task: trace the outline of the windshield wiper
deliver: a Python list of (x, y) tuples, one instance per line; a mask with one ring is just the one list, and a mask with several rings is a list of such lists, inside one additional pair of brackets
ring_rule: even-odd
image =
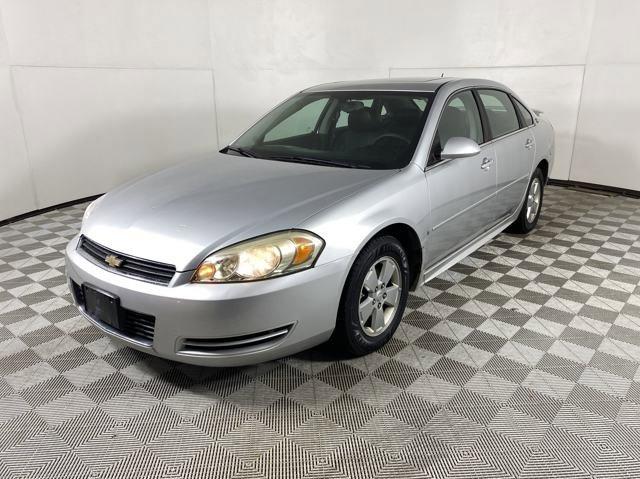
[(267, 156), (266, 159), (273, 160), (316, 165), (351, 168), (363, 168), (370, 169), (369, 165), (355, 164), (331, 160), (326, 160), (318, 158), (302, 156), (274, 155), (276, 156)]
[(235, 152), (243, 156), (248, 157), (255, 158), (256, 156), (252, 153), (244, 148), (232, 146), (229, 145), (224, 148), (224, 152), (231, 151)]

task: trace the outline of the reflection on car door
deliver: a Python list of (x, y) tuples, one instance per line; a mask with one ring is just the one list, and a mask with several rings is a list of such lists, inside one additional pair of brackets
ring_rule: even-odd
[(484, 134), (477, 103), (471, 90), (465, 90), (450, 97), (441, 115), (430, 154), (426, 173), (427, 185), (430, 198), (432, 227), (428, 245), (428, 264), (432, 265), (488, 229), (496, 218), (495, 192), (496, 182), (495, 153), (491, 145), (483, 146), (479, 154), (472, 157), (447, 160), (442, 160), (440, 154), (448, 139), (454, 137), (467, 137), (480, 144), (484, 143)]
[[(485, 89), (478, 91), (482, 106), (485, 110), (492, 137), (497, 139), (494, 143), (496, 153), (497, 171), (497, 195), (496, 199), (499, 216), (505, 217), (515, 212), (524, 196), (528, 184), (535, 152), (534, 134), (526, 123), (526, 119), (518, 116), (516, 109), (508, 94), (499, 90)], [(533, 122), (531, 118), (530, 126)]]

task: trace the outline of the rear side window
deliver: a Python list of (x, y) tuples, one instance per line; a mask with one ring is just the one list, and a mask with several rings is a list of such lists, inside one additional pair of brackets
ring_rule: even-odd
[(513, 104), (507, 94), (498, 90), (478, 90), (481, 101), (485, 109), (489, 124), (491, 129), (492, 137), (495, 138), (508, 134), (519, 129), (519, 124), (517, 115)]
[(529, 126), (533, 125), (533, 118), (531, 114), (519, 101), (514, 98), (513, 99), (513, 100), (523, 120), (525, 126)]
[(264, 141), (267, 142), (305, 135), (313, 132), (319, 117), (322, 111), (328, 102), (328, 98), (322, 98), (311, 102), (299, 110), (276, 125), (265, 134)]
[(423, 98), (415, 98), (417, 99), (413, 99), (413, 101), (416, 105), (422, 111), (424, 111), (427, 105), (427, 100)]

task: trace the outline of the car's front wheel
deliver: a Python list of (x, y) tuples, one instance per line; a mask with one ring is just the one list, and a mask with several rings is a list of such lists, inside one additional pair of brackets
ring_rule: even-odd
[(343, 344), (352, 355), (361, 355), (369, 353), (381, 347), (391, 338), (401, 321), (407, 302), (409, 282), (409, 264), (407, 254), (398, 240), (390, 235), (373, 239), (358, 256), (352, 267), (346, 282), (341, 301), (334, 341)]

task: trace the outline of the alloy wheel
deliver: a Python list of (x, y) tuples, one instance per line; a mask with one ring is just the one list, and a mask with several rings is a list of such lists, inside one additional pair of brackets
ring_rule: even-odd
[(527, 197), (527, 205), (526, 218), (529, 223), (533, 223), (538, 213), (540, 207), (541, 197), (541, 184), (539, 178), (534, 178), (530, 185)]
[(361, 289), (359, 307), (360, 325), (367, 336), (377, 336), (381, 334), (389, 327), (394, 317), (400, 300), (402, 284), (402, 278), (399, 266), (395, 259), (385, 256), (378, 259), (371, 267), (365, 276)]

